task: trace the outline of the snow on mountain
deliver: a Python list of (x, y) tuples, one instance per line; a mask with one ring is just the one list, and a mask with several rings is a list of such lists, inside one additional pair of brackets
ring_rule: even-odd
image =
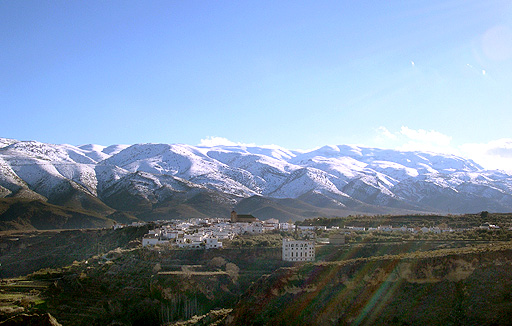
[(500, 171), (487, 171), (472, 161), (457, 156), (424, 152), (411, 152), (343, 145), (323, 147), (309, 151), (294, 151), (275, 146), (193, 146), (181, 144), (146, 144), (101, 146), (91, 144), (78, 146), (46, 144), (34, 141), (22, 141), (0, 138), (0, 197), (13, 196), (22, 189), (51, 199), (60, 191), (70, 187), (118, 207), (124, 196), (143, 203), (157, 203), (191, 191), (212, 191), (242, 199), (256, 195), (277, 198), (312, 198), (310, 194), (320, 194), (342, 206), (359, 203), (389, 207), (415, 207), (428, 211), (447, 211), (452, 203), (461, 211), (467, 203), (482, 210), (493, 208), (512, 210), (512, 176)]
[(12, 142), (10, 145), (0, 148), (0, 159), (8, 163), (9, 167), (16, 176), (25, 182), (30, 189), (47, 198), (53, 194), (55, 190), (71, 181), (78, 187), (83, 187), (90, 194), (96, 196), (97, 194), (96, 189), (97, 181), (94, 169), (96, 162), (81, 153), (79, 149), (70, 145), (53, 145), (32, 141)]
[(77, 149), (81, 151), (82, 155), (87, 156), (95, 162), (100, 162), (110, 157), (111, 156), (116, 154), (128, 147), (128, 145), (113, 145), (108, 147), (99, 145), (91, 144), (81, 145)]
[(253, 154), (268, 157), (274, 158), (280, 160), (288, 160), (296, 156), (300, 152), (296, 151), (292, 151), (275, 145), (263, 146), (248, 146), (240, 145), (236, 146), (230, 145), (218, 145), (216, 146), (199, 146), (197, 147), (207, 152), (212, 151), (219, 151), (233, 152), (245, 154)]
[(0, 148), (2, 148), (10, 145), (14, 143), (19, 142), (17, 140), (5, 138), (0, 138)]
[(323, 194), (330, 194), (344, 196), (346, 195), (337, 188), (331, 180), (336, 178), (323, 171), (313, 168), (307, 167), (296, 170), (289, 174), (288, 178), (276, 190), (269, 194), (271, 197), (280, 198), (296, 198), (308, 192), (315, 190)]
[(223, 163), (209, 157), (200, 150), (194, 147), (186, 145), (146, 144), (137, 144), (129, 147), (114, 155), (102, 163), (106, 165), (118, 166), (130, 172), (141, 171), (158, 175), (172, 175), (192, 182), (198, 184), (203, 184), (210, 188), (223, 192), (246, 197), (257, 193), (246, 186), (251, 184), (252, 176), (246, 171), (239, 169), (234, 169)]
[(207, 152), (208, 157), (224, 164), (234, 170), (241, 171), (246, 176), (242, 183), (257, 193), (263, 195), (267, 195), (275, 191), (279, 186), (285, 182), (288, 177), (290, 172), (299, 169), (301, 167), (290, 164), (283, 160), (277, 159), (273, 156), (266, 156), (254, 154), (251, 152), (230, 151), (223, 149), (212, 149)]
[(102, 191), (102, 198), (111, 204), (112, 204), (113, 198), (118, 197), (120, 194), (126, 198), (123, 200), (133, 200), (129, 197), (137, 197), (150, 203), (156, 203), (160, 201), (168, 199), (174, 192), (186, 192), (191, 190), (194, 188), (203, 188), (200, 186), (192, 183), (172, 176), (164, 175), (156, 175), (146, 172), (138, 171), (136, 172), (126, 174), (114, 183), (112, 183)]
[(25, 182), (15, 173), (9, 163), (5, 161), (1, 156), (0, 159), (0, 185), (5, 189), (9, 190), (9, 194), (16, 192), (22, 188), (27, 186)]

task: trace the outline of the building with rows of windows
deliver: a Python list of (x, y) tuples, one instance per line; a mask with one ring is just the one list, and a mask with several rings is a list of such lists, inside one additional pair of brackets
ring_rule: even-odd
[(283, 261), (315, 261), (315, 244), (314, 240), (295, 240), (284, 238), (282, 246), (282, 257)]

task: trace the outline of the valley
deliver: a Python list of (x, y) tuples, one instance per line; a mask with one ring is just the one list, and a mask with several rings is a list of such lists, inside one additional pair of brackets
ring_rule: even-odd
[[(471, 230), (441, 235), (427, 233), (412, 237), (404, 233), (351, 231), (345, 234), (346, 243), (342, 245), (317, 244), (315, 263), (295, 263), (282, 261), (281, 238), (300, 235), (278, 231), (260, 235), (244, 234), (224, 243), (224, 249), (180, 249), (167, 246), (142, 247), (141, 239), (151, 225), (118, 229), (105, 229), (46, 231), (9, 231), (2, 234), (2, 253), (0, 257), (2, 280), (0, 287), (0, 308), (3, 318), (22, 313), (50, 313), (61, 325), (254, 325), (345, 324), (349, 325), (461, 324), (476, 320), (481, 325), (506, 324), (512, 311), (510, 267), (512, 263), (512, 232), (506, 227), (500, 230)], [(510, 217), (490, 214), (484, 220), (510, 224)], [(396, 219), (403, 222), (406, 217), (374, 216), (375, 223)], [(456, 220), (469, 223), (480, 216), (460, 216)], [(317, 230), (318, 239), (328, 236), (325, 231)], [(418, 216), (410, 221), (417, 223), (422, 219)]]

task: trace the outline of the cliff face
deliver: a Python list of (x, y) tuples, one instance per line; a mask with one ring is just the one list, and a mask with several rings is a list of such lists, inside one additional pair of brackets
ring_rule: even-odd
[(360, 259), (344, 262), (308, 264), (292, 268), (284, 268), (259, 280), (241, 299), (228, 319), (230, 325), (377, 325), (472, 325), (508, 324), (512, 318), (512, 246), (508, 245), (497, 248), (462, 249), (409, 255), (390, 256), (372, 259)]

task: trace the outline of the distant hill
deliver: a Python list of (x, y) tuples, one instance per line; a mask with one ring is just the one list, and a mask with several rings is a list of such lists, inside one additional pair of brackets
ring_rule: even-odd
[(36, 200), (31, 200), (16, 198), (4, 198), (0, 200), (0, 231), (16, 229), (36, 229), (40, 230), (61, 229), (86, 228), (98, 228), (111, 226), (115, 222), (124, 223), (137, 220), (136, 218), (125, 213), (113, 213), (105, 217), (98, 213), (59, 206)]

